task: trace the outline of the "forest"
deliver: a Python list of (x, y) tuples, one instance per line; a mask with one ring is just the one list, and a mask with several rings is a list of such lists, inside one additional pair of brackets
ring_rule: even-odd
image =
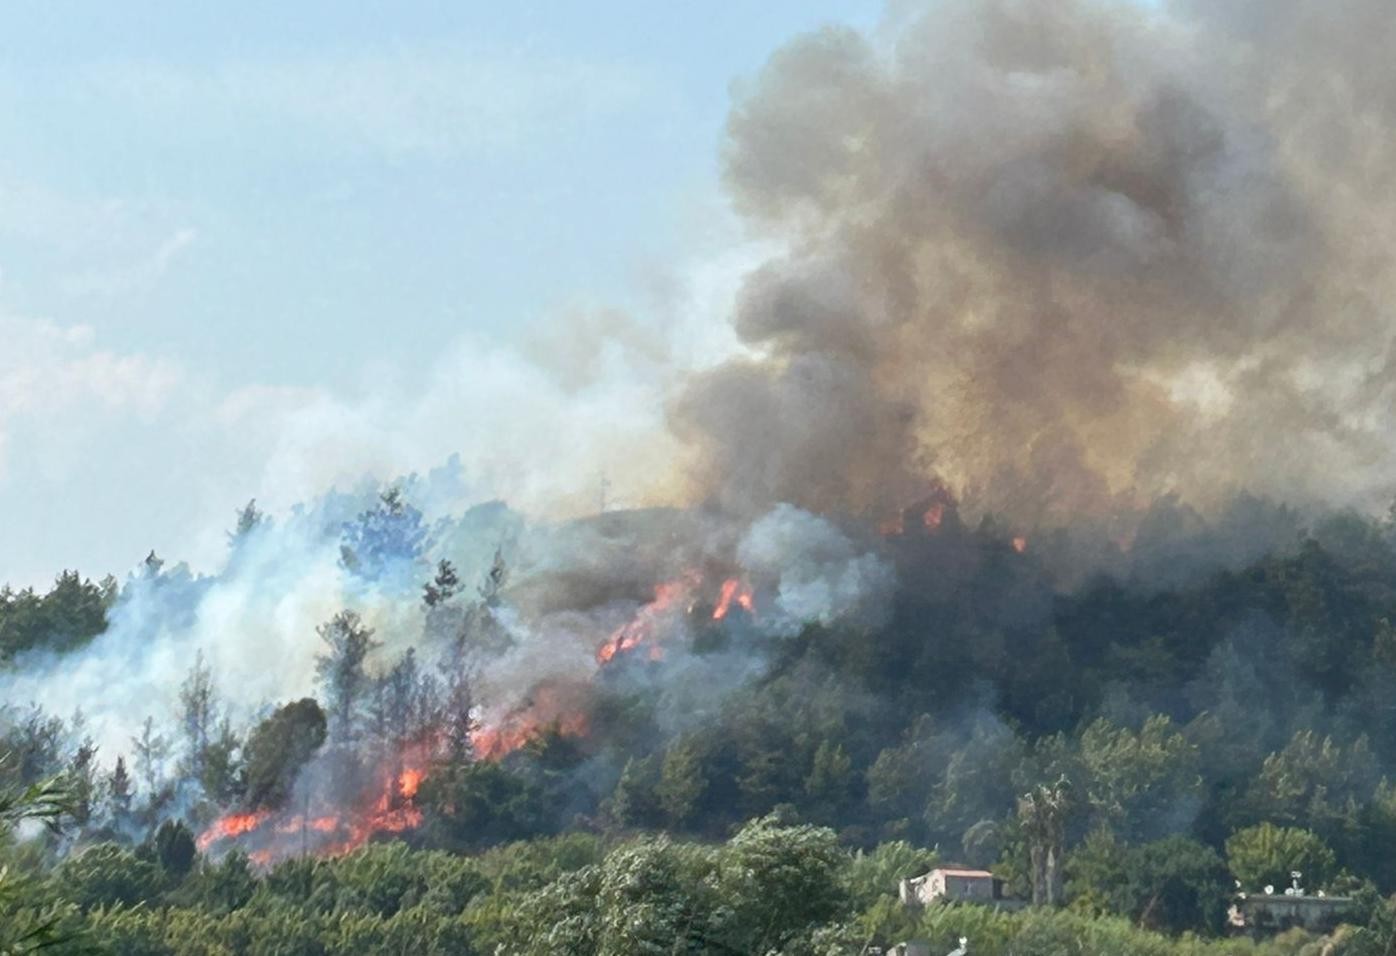
[[(537, 592), (557, 590), (559, 574), (509, 509), (494, 505), (430, 523), (411, 502), (412, 481), (323, 504), (279, 528), (249, 503), (230, 532), (228, 567), (204, 577), (151, 556), (123, 583), (62, 572), (48, 591), (0, 591), (0, 643), (7, 673), (57, 679), (119, 630), (130, 607), (154, 608), (176, 632), (207, 612), (213, 594), (259, 563), (254, 552), (314, 529), (346, 580), (374, 584), (301, 639), (315, 646), (312, 693), (243, 707), (213, 653), (191, 645), (166, 719), (151, 700), (119, 750), (104, 753), (95, 719), (9, 699), (0, 740), (5, 842), (0, 951), (24, 952), (49, 942), (76, 951), (132, 953), (853, 953), (918, 938), (949, 951), (963, 934), (977, 953), (1387, 953), (1396, 934), (1396, 714), (1390, 704), (1396, 654), (1396, 525), (1348, 512), (1310, 515), (1244, 495), (1211, 519), (1170, 498), (1137, 515), (1123, 544), (1098, 528), (1010, 533), (988, 515), (970, 524), (943, 490), (875, 526), (849, 518), (837, 578), (876, 555), (876, 613), (792, 617), (792, 582), (763, 578), (749, 545), (724, 577), (660, 579), (652, 598), (618, 602), (621, 623), (592, 646), (594, 673), (584, 684), (539, 675), (501, 711), (499, 669), (542, 631)], [(943, 861), (990, 868), (1019, 899), (1034, 898), (1029, 797), (1036, 789), (1061, 799), (1062, 899), (1011, 914), (963, 904), (910, 911), (897, 902), (897, 883)], [(1286, 887), (1297, 869), (1308, 889), (1351, 899), (1340, 929), (1251, 940), (1227, 937), (1226, 912), (1238, 888)], [(612, 513), (546, 532), (548, 554), (568, 553), (558, 536), (600, 529), (629, 546), (684, 517)], [(786, 538), (782, 556), (794, 567), (808, 556)]]

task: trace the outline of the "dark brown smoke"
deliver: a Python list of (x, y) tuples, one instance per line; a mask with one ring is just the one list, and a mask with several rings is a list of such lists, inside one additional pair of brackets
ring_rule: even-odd
[(786, 252), (750, 275), (732, 323), (750, 354), (692, 378), (669, 409), (674, 432), (693, 449), (701, 494), (739, 511), (785, 500), (809, 508), (888, 512), (939, 475), (973, 504), (1034, 522), (1115, 508), (1173, 492), (1204, 505), (1242, 487), (1294, 500), (1372, 502), (1390, 493), (1391, 369), (1396, 85), (1390, 12), (1378, 0), (1186, 2), (1162, 10), (1087, 0), (945, 0), (892, 16), (876, 39), (832, 27), (790, 42), (738, 95), (728, 123), (725, 170), (735, 205), (756, 233), (782, 240)]

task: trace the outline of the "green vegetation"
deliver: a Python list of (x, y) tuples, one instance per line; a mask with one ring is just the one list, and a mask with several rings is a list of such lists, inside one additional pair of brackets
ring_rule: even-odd
[[(1396, 533), (1390, 525), (1343, 514), (1294, 533), (1262, 556), (1207, 558), (1216, 548), (1169, 528), (1166, 502), (1120, 576), (1066, 580), (1054, 558), (1073, 545), (1047, 537), (1023, 553), (988, 522), (970, 529), (948, 510), (937, 529), (884, 542), (898, 582), (876, 624), (811, 624), (792, 634), (761, 634), (738, 608), (721, 621), (700, 605), (690, 610), (683, 654), (620, 656), (573, 698), (535, 697), (560, 713), (506, 746), (475, 740), (473, 672), (484, 655), (506, 653), (513, 638), (497, 617), (508, 600), (506, 565), (498, 554), (483, 587), (463, 587), (449, 562), (414, 562), (420, 522), (400, 499), (361, 520), (352, 574), (427, 569), (410, 588), (422, 622), (418, 648), (387, 656), (378, 636), (349, 611), (321, 626), (317, 697), (265, 703), (254, 721), (238, 726), (218, 697), (219, 673), (197, 658), (178, 695), (178, 722), (146, 722), (126, 753), (97, 756), (82, 720), (11, 708), (0, 722), (0, 787), (14, 793), (64, 775), (63, 836), (3, 837), (9, 924), (70, 933), (110, 953), (844, 953), (918, 937), (947, 952), (962, 933), (978, 953), (1363, 955), (1396, 951), (1396, 913), (1381, 900), (1396, 889), (1396, 709)], [(389, 810), (411, 810), (354, 852), (319, 860), (282, 845), (262, 867), (230, 839), (195, 846), (195, 834), (224, 812), (277, 814), (311, 804), (303, 779), (318, 773), (322, 792), (358, 794), (409, 755), (424, 755), (411, 795), (392, 794)], [(1225, 938), (1226, 912), (1237, 888), (1285, 887), (1298, 869), (1306, 889), (1353, 898), (1342, 927), (1316, 939), (1295, 931), (1263, 942)], [(957, 906), (908, 913), (896, 900), (897, 880), (923, 872), (935, 858), (991, 867), (1015, 895), (1058, 903), (1014, 914)], [(11, 607), (89, 605), (93, 588), (65, 575), (51, 597), (5, 595), (0, 634), (18, 634)], [(10, 646), (65, 651), (82, 629), (26, 623)], [(672, 658), (706, 675), (741, 653), (742, 680), (695, 680), (668, 672)], [(132, 587), (156, 588), (173, 610), (180, 591), (155, 564)], [(1248, 512), (1282, 524), (1294, 516), (1250, 502)]]
[(0, 588), (0, 664), (32, 648), (61, 652), (78, 647), (107, 628), (106, 612), (117, 596), (117, 581), (109, 576), (98, 584), (81, 578), (77, 571), (63, 571), (47, 593), (39, 594), (31, 588), (15, 591), (8, 587)]
[[(932, 857), (902, 844), (886, 844), (864, 854), (845, 850), (828, 828), (784, 825), (770, 817), (750, 822), (722, 844), (682, 842), (660, 836), (612, 840), (578, 834), (507, 845), (474, 856), (410, 849), (401, 842), (373, 844), (338, 859), (293, 859), (256, 874), (237, 853), (217, 863), (206, 861), (182, 875), (144, 857), (109, 845), (93, 845), (32, 892), (72, 900), (82, 910), (65, 917), (83, 945), (102, 952), (133, 954), (325, 953), (558, 954), (854, 954), (871, 941), (919, 938), (948, 951), (960, 935), (971, 937), (975, 954), (1147, 954), (1151, 956), (1308, 956), (1319, 953), (1366, 954), (1391, 917), (1384, 909), (1371, 930), (1348, 930), (1322, 941), (1296, 931), (1268, 942), (1207, 940), (1189, 932), (1171, 937), (1137, 927), (1136, 921), (1091, 913), (1080, 907), (1007, 914), (972, 906), (938, 906), (915, 914), (902, 909), (889, 890), (898, 877), (918, 872)], [(1212, 878), (1187, 861), (1195, 849), (1179, 845), (1160, 850), (1158, 865), (1182, 884)]]

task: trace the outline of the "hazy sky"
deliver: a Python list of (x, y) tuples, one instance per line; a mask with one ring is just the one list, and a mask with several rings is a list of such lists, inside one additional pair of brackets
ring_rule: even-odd
[[(713, 309), (742, 263), (717, 183), (721, 131), (732, 83), (756, 70), (783, 39), (828, 21), (875, 26), (881, 4), (870, 0), (780, 0), (762, 3), (343, 3), (254, 1), (235, 4), (13, 3), (0, 16), (0, 581), (43, 584), (62, 567), (121, 574), (153, 546), (167, 557), (211, 561), (235, 507), (253, 495), (279, 506), (356, 470), (413, 470), (480, 440), (515, 442), (508, 429), (475, 424), (497, 391), (542, 392), (514, 363), (512, 347), (542, 322), (555, 340), (591, 309)], [(549, 422), (552, 408), (540, 398), (532, 420)], [(590, 419), (612, 407), (598, 398)]]

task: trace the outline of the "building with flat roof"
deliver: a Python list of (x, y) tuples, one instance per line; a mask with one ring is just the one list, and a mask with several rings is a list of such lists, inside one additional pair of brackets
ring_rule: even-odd
[(1002, 905), (1015, 908), (1023, 903), (1006, 895), (1004, 882), (987, 870), (957, 866), (936, 867), (922, 876), (901, 880), (898, 895), (905, 906), (922, 907), (937, 903), (975, 903), (989, 905)]
[(1269, 936), (1297, 926), (1311, 932), (1326, 932), (1335, 928), (1342, 920), (1352, 900), (1348, 897), (1301, 893), (1291, 890), (1283, 893), (1238, 894), (1228, 912), (1228, 927), (1233, 933), (1257, 936)]

